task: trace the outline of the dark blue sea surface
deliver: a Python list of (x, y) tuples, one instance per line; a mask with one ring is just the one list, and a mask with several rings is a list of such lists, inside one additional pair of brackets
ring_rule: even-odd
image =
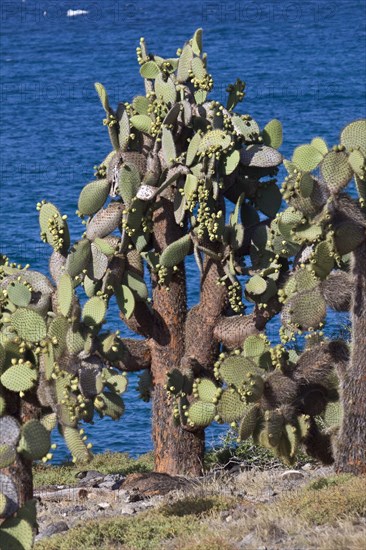
[[(144, 36), (151, 52), (172, 57), (199, 26), (204, 28), (204, 46), (215, 83), (214, 98), (225, 102), (225, 87), (239, 77), (247, 83), (246, 98), (238, 110), (252, 115), (262, 126), (275, 117), (282, 121), (284, 129), (283, 155), (289, 157), (295, 146), (319, 134), (331, 145), (337, 142), (341, 128), (350, 121), (365, 115), (366, 50), (365, 35), (365, 1), (248, 1), (229, 2), (211, 1), (143, 0), (139, 2), (78, 0), (39, 1), (35, 0), (3, 0), (1, 7), (1, 126), (0, 142), (1, 158), (0, 252), (9, 255), (12, 260), (46, 272), (49, 248), (40, 242), (36, 204), (42, 198), (55, 202), (62, 212), (68, 214), (73, 240), (77, 239), (84, 228), (75, 214), (79, 192), (86, 183), (93, 180), (93, 166), (101, 162), (110, 149), (108, 134), (102, 124), (103, 112), (93, 86), (96, 80), (106, 85), (112, 104), (130, 99), (144, 90), (135, 53), (140, 36)], [(136, 376), (130, 376), (129, 389), (125, 397), (126, 413), (118, 423), (104, 419), (87, 429), (97, 453), (107, 449), (129, 452), (135, 455), (151, 449), (150, 426), (150, 406), (136, 399)], [(347, 317), (330, 315), (327, 332), (337, 335), (347, 323)], [(216, 426), (207, 431), (209, 445), (217, 440), (224, 430)], [(187, 266), (190, 282), (197, 281), (197, 272), (192, 261)], [(69, 456), (62, 442), (54, 459), (59, 461)], [(278, 325), (271, 323), (268, 336), (275, 342), (278, 337)], [(109, 327), (117, 328), (116, 311), (112, 310), (108, 316)], [(198, 286), (194, 284), (188, 297), (190, 305), (196, 301)], [(68, 18), (67, 10), (86, 10), (86, 14)]]

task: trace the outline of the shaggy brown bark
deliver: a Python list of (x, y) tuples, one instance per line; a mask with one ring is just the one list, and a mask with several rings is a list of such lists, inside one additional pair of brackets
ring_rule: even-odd
[(336, 461), (336, 471), (341, 472), (351, 472), (355, 474), (366, 474), (366, 468), (366, 242), (364, 242), (353, 252), (352, 269), (352, 284), (353, 292), (351, 308), (352, 330), (352, 340), (350, 364), (343, 376), (342, 385), (342, 399), (344, 410), (344, 415), (338, 442)]
[[(173, 276), (168, 289), (158, 285), (153, 280), (153, 303), (156, 314), (153, 329), (153, 337), (150, 341), (151, 355), (151, 371), (154, 385), (153, 400), (152, 430), (155, 454), (155, 471), (171, 474), (197, 475), (201, 473), (204, 450), (204, 430), (199, 430), (194, 432), (185, 430), (180, 426), (175, 425), (172, 412), (172, 404), (164, 387), (167, 373), (174, 368), (182, 368), (182, 360), (185, 348), (185, 324), (187, 311), (186, 300), (185, 272), (184, 265), (180, 265), (177, 273)], [(173, 205), (170, 201), (161, 198), (161, 207), (154, 212), (154, 236), (156, 249), (160, 251), (181, 236), (181, 228), (175, 223)]]

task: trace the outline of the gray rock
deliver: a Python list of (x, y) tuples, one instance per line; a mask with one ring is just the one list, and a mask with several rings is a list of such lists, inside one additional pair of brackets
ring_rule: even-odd
[(304, 472), (299, 471), (295, 470), (288, 470), (280, 474), (280, 477), (285, 480), (296, 480), (303, 479), (305, 476)]
[(98, 487), (103, 488), (105, 488), (113, 490), (117, 490), (119, 489), (126, 478), (121, 474), (109, 474), (103, 477), (105, 478), (100, 482), (98, 483)]
[(91, 471), (84, 471), (80, 472), (76, 475), (80, 480), (78, 484), (79, 487), (88, 486), (93, 486), (91, 487), (99, 486), (99, 483), (103, 482), (103, 481), (106, 476), (103, 474), (99, 472), (94, 470), (89, 470)]
[(57, 533), (66, 532), (69, 528), (69, 527), (65, 521), (58, 521), (60, 522), (51, 523), (36, 536), (35, 540), (38, 541), (44, 538), (49, 537)]

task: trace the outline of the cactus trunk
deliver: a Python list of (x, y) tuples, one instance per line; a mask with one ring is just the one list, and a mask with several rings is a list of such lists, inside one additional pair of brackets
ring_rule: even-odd
[(353, 253), (352, 271), (353, 283), (353, 294), (351, 311), (352, 321), (352, 340), (351, 357), (349, 367), (343, 376), (343, 394), (344, 416), (339, 438), (336, 461), (336, 470), (340, 472), (351, 472), (357, 474), (366, 474), (366, 425), (365, 421), (366, 415), (366, 319), (366, 242), (363, 242)]
[[(175, 425), (172, 412), (172, 404), (169, 400), (165, 387), (167, 373), (173, 369), (180, 367), (185, 348), (185, 324), (187, 309), (184, 265), (180, 264), (179, 269), (173, 277), (168, 289), (159, 285), (155, 285), (153, 293), (154, 306), (157, 316), (154, 326), (154, 337), (151, 341), (151, 370), (154, 388), (153, 397), (153, 410), (152, 427), (155, 457), (155, 471), (175, 475), (197, 475), (201, 474), (204, 449), (204, 430), (192, 432)], [(166, 204), (155, 212), (156, 219), (154, 235), (157, 249), (164, 250), (170, 243), (180, 237), (180, 227), (176, 225), (171, 204), (166, 200)]]

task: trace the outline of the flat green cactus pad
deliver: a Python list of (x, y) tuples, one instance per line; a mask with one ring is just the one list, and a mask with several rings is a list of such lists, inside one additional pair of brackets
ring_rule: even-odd
[(243, 400), (239, 394), (231, 389), (226, 389), (222, 394), (218, 402), (217, 407), (217, 413), (224, 422), (230, 423), (235, 421), (241, 418), (247, 406), (246, 402)]
[(190, 422), (197, 426), (203, 427), (207, 426), (214, 420), (216, 413), (216, 409), (215, 404), (201, 401), (196, 401), (189, 406), (188, 413), (188, 418)]
[(173, 267), (183, 261), (184, 259), (190, 251), (191, 247), (191, 238), (189, 234), (182, 237), (176, 241), (170, 244), (162, 253), (159, 260), (160, 264), (166, 267)]
[(4, 372), (1, 376), (0, 380), (4, 387), (11, 391), (16, 392), (24, 392), (29, 390), (34, 387), (38, 378), (38, 372), (30, 362), (26, 362), (24, 363), (20, 363), (12, 366)]
[(99, 297), (96, 296), (91, 298), (85, 303), (82, 314), (82, 318), (85, 324), (89, 326), (95, 326), (101, 324), (103, 321), (106, 313), (107, 307), (106, 301)]
[(38, 342), (46, 337), (47, 333), (47, 327), (44, 319), (38, 312), (25, 308), (19, 308), (11, 315), (11, 323), (20, 338), (30, 343)]
[(11, 301), (15, 306), (22, 307), (27, 307), (31, 300), (32, 294), (30, 288), (24, 284), (19, 282), (11, 283), (7, 288), (8, 296)]
[(365, 157), (366, 155), (366, 119), (361, 119), (352, 122), (345, 127), (341, 133), (340, 140), (341, 144), (345, 146), (348, 151), (357, 150), (358, 148)]
[(0, 468), (5, 468), (11, 465), (16, 459), (16, 450), (15, 446), (11, 445), (4, 444), (0, 444)]
[(22, 427), (20, 440), (18, 446), (18, 451), (25, 455), (29, 459), (34, 460), (38, 460), (44, 457), (49, 451), (51, 443), (50, 437), (50, 433), (38, 420), (28, 420)]
[(85, 216), (90, 216), (94, 214), (101, 208), (102, 208), (108, 196), (110, 188), (110, 183), (105, 179), (99, 179), (88, 184), (83, 188), (80, 194), (78, 204), (78, 209), (81, 214)]
[(253, 433), (257, 425), (260, 420), (260, 410), (257, 404), (249, 406), (245, 409), (239, 426), (238, 435), (241, 441), (248, 439)]

